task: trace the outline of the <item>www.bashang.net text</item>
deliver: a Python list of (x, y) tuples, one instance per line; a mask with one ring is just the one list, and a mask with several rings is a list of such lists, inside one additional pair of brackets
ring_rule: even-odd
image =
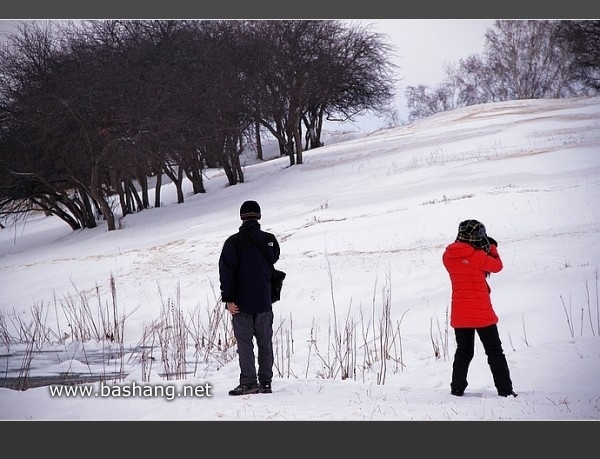
[(179, 388), (171, 384), (139, 384), (135, 382), (131, 382), (126, 384), (116, 384), (110, 385), (102, 382), (98, 388), (96, 385), (60, 385), (48, 386), (51, 397), (96, 397), (131, 398), (135, 397), (148, 398), (161, 397), (169, 401), (173, 400), (180, 397), (212, 397), (211, 391), (212, 387), (210, 383), (195, 385), (183, 385)]

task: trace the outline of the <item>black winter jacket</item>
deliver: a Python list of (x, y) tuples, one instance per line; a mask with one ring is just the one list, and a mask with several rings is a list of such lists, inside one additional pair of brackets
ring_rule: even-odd
[(261, 252), (250, 239), (241, 233), (249, 232), (258, 241), (262, 243), (266, 249), (267, 253), (271, 254), (273, 263), (278, 261), (280, 254), (280, 248), (278, 242), (273, 234), (261, 230), (259, 222), (255, 220), (247, 220), (242, 223), (238, 232), (228, 237), (223, 246), (219, 260), (219, 269), (221, 298), (223, 302), (234, 302), (242, 312), (249, 313), (265, 312), (272, 310), (270, 281), (271, 277), (271, 266), (265, 259)]

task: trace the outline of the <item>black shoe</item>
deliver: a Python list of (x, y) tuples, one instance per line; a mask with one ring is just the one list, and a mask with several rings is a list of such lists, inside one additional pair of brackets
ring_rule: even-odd
[(510, 395), (514, 396), (512, 397), (517, 397), (518, 394), (511, 390), (512, 391), (500, 391), (499, 390), (498, 395), (503, 397), (507, 397)]
[(271, 382), (264, 382), (266, 383), (261, 383), (259, 387), (259, 392), (262, 393), (272, 393)]
[(234, 396), (250, 394), (254, 394), (259, 392), (259, 388), (257, 384), (250, 385), (246, 385), (240, 384), (235, 388), (229, 391), (229, 395)]
[(452, 389), (451, 391), (451, 395), (458, 396), (462, 396), (464, 393), (464, 391), (456, 390), (457, 389)]

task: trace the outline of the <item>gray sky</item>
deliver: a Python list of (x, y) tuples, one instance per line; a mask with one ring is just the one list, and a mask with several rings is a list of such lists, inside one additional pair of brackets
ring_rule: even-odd
[(4, 38), (6, 34), (11, 32), (16, 24), (19, 22), (15, 20), (0, 19), (0, 40)]
[[(452, 64), (473, 54), (480, 54), (484, 51), (485, 31), (493, 28), (494, 20), (470, 19), (396, 19), (374, 20), (351, 20), (372, 27), (372, 31), (388, 35), (396, 50), (392, 60), (398, 66), (397, 75), (398, 79), (396, 105), (401, 120), (407, 121), (408, 113), (403, 93), (406, 87), (423, 84), (434, 88), (445, 79), (444, 64)], [(384, 120), (379, 120), (368, 116), (361, 119), (360, 125), (371, 128), (382, 127), (386, 124)]]
[(436, 85), (444, 76), (443, 63), (453, 63), (474, 53), (479, 53), (483, 51), (484, 41), (484, 35), (487, 29), (493, 28), (494, 20), (486, 20), (470, 19), (466, 20), (448, 19), (387, 19), (385, 20), (360, 20), (361, 24), (372, 25), (375, 31), (387, 34), (396, 48), (397, 56), (393, 59), (396, 64), (400, 66), (399, 73), (404, 79), (403, 84), (419, 84)]

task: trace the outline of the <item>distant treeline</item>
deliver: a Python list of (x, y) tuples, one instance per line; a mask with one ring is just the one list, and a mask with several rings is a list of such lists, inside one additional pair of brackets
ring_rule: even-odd
[(446, 80), (433, 89), (423, 85), (407, 87), (404, 93), (407, 100), (410, 121), (437, 113), (461, 107), (490, 102), (530, 99), (559, 98), (597, 94), (600, 90), (600, 20), (567, 21), (533, 20), (499, 20), (494, 22), (494, 27), (486, 32), (483, 56), (473, 55), (445, 68)]

